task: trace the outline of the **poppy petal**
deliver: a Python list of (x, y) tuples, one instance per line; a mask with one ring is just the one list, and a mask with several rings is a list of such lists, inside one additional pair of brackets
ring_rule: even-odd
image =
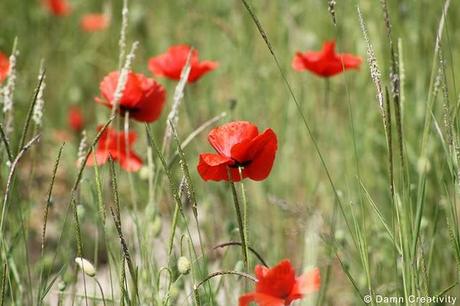
[(239, 306), (248, 306), (251, 302), (255, 301), (255, 296), (254, 298), (255, 293), (249, 293), (244, 295), (239, 298)]
[[(158, 56), (154, 57), (149, 60), (148, 67), (150, 71), (154, 74), (158, 76), (167, 77), (174, 80), (180, 80), (180, 77), (182, 69), (185, 65), (187, 58), (188, 54), (190, 51), (190, 47), (186, 45), (176, 45), (168, 48), (167, 52)], [(198, 61), (197, 54), (195, 50), (192, 54), (192, 63)]]
[(188, 80), (190, 82), (195, 82), (199, 79), (205, 74), (217, 68), (218, 67), (218, 63), (213, 61), (204, 61), (192, 67)]
[(291, 64), (292, 68), (297, 71), (304, 71), (306, 68), (304, 62), (303, 54), (299, 52), (295, 52), (297, 53), (295, 54)]
[(90, 32), (94, 32), (101, 31), (105, 30), (108, 26), (110, 22), (109, 18), (106, 15), (98, 13), (94, 13), (90, 14), (87, 14), (82, 17), (80, 21), (80, 27), (81, 27), (83, 31)]
[(119, 157), (116, 159), (119, 163), (121, 167), (125, 170), (129, 172), (135, 172), (141, 169), (141, 168), (143, 164), (142, 160), (133, 152), (128, 152), (128, 154), (119, 154)]
[(322, 51), (322, 56), (324, 59), (335, 60), (336, 58), (335, 46), (336, 47), (335, 41), (327, 41), (323, 44)]
[[(121, 167), (127, 171), (136, 171), (140, 169), (142, 165), (142, 161), (131, 148), (132, 144), (136, 141), (137, 135), (134, 131), (126, 134), (124, 131), (119, 132), (109, 127), (107, 127), (104, 131), (99, 139), (96, 152), (91, 154), (87, 162), (87, 166), (92, 166), (96, 163), (101, 164), (105, 163), (110, 157), (119, 163)], [(100, 125), (96, 130), (100, 131), (101, 127)]]
[(252, 141), (251, 140), (252, 145), (249, 153), (246, 153), (251, 163), (245, 167), (244, 172), (246, 176), (254, 180), (259, 181), (265, 179), (270, 173), (275, 159), (277, 148), (277, 137), (272, 129), (268, 129)]
[[(187, 45), (176, 45), (171, 47), (164, 53), (151, 58), (148, 63), (148, 68), (154, 75), (168, 78), (176, 81), (180, 80), (182, 70), (186, 63), (191, 47)], [(189, 84), (195, 82), (205, 74), (217, 68), (217, 62), (207, 61), (199, 62), (198, 51), (194, 48), (191, 55), (190, 64), (191, 69), (188, 80)]]
[(0, 52), (0, 84), (6, 79), (8, 74), (10, 65), (9, 62), (9, 58), (4, 54)]
[[(143, 91), (138, 78), (135, 73), (129, 71), (127, 78), (124, 90), (121, 98), (119, 102), (121, 106), (128, 108), (134, 107), (139, 101), (142, 97)], [(109, 106), (111, 107), (114, 99), (114, 95), (118, 84), (119, 76), (119, 71), (115, 71), (108, 74), (103, 80), (100, 85), (100, 90), (103, 96), (107, 101)]]
[(158, 56), (150, 59), (148, 63), (148, 69), (155, 75), (159, 77), (163, 77), (167, 76), (173, 79), (172, 75), (176, 75), (168, 65), (169, 61), (169, 57), (166, 55), (160, 55)]
[(229, 157), (231, 156), (231, 151), (233, 146), (239, 143), (255, 138), (258, 134), (258, 128), (254, 125), (246, 121), (239, 121), (235, 122), (231, 122), (216, 128), (211, 131), (208, 136), (208, 140), (215, 150), (222, 155)]
[(355, 56), (351, 54), (345, 54), (341, 55), (341, 56), (343, 63), (343, 64), (346, 69), (358, 69), (362, 62), (362, 59), (359, 57)]
[(239, 299), (239, 306), (248, 306), (251, 302), (255, 302), (256, 303), (260, 306), (285, 306), (285, 304), (284, 300), (273, 296), (267, 295), (262, 293), (254, 292), (255, 293), (251, 293), (241, 296)]
[(144, 91), (144, 97), (134, 110), (130, 112), (130, 115), (133, 119), (144, 122), (153, 122), (159, 118), (164, 107), (166, 100), (166, 91), (163, 86), (152, 79), (147, 78), (141, 75), (139, 78), (141, 81), (141, 86)]
[(255, 270), (255, 274), (257, 279), (261, 279), (261, 278), (265, 277), (266, 273), (268, 272), (269, 268), (262, 265), (256, 265)]
[(308, 271), (303, 274), (296, 279), (296, 285), (294, 289), (303, 294), (307, 294), (313, 292), (318, 291), (320, 287), (320, 271), (317, 267), (313, 269)]
[(69, 15), (71, 11), (71, 7), (67, 0), (42, 0), (42, 3), (44, 7), (50, 11), (53, 15), (58, 16), (65, 16)]
[(288, 297), (292, 290), (295, 284), (295, 272), (289, 260), (283, 260), (278, 264), (274, 267), (268, 270), (264, 277), (259, 279), (256, 286), (256, 292), (266, 294), (271, 296), (280, 297)]
[(199, 165), (198, 163), (197, 169), (200, 175), (205, 181), (209, 180), (218, 181), (224, 180), (228, 180), (227, 166), (232, 163), (232, 160), (218, 154), (211, 154), (200, 154)]
[(340, 73), (347, 69), (358, 68), (362, 61), (360, 57), (349, 54), (344, 54), (336, 53), (335, 46), (335, 41), (328, 41), (323, 44), (322, 50), (319, 52), (310, 51), (303, 53), (297, 52), (294, 57), (292, 63), (293, 69), (299, 71), (308, 70), (317, 75), (323, 77), (330, 77)]
[(94, 153), (95, 152), (90, 153), (89, 157), (88, 157), (86, 165), (89, 166), (102, 165), (106, 163), (109, 158), (109, 151), (106, 151), (98, 150)]

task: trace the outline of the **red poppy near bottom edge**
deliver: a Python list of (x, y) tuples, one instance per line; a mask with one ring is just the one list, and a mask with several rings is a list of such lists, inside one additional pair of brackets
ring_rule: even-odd
[[(124, 132), (119, 132), (111, 128), (107, 128), (102, 134), (98, 142), (98, 145), (95, 152), (90, 153), (86, 166), (90, 166), (101, 165), (105, 163), (109, 160), (109, 157), (118, 162), (121, 168), (129, 172), (135, 172), (141, 169), (143, 163), (141, 159), (131, 148), (137, 138), (137, 134), (134, 132), (128, 132), (128, 135)], [(101, 126), (97, 128), (100, 130)]]
[(283, 260), (271, 269), (260, 265), (256, 265), (255, 272), (257, 279), (256, 287), (254, 292), (247, 293), (239, 298), (239, 306), (247, 306), (251, 303), (255, 303), (260, 306), (289, 306), (293, 301), (301, 299), (307, 294), (318, 291), (320, 287), (320, 273), (318, 267), (306, 272), (300, 276), (296, 277), (295, 272), (289, 260)]

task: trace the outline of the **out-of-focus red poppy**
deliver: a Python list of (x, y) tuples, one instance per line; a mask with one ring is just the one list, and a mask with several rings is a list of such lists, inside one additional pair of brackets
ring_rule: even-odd
[[(151, 72), (156, 75), (166, 77), (173, 80), (180, 80), (181, 72), (186, 63), (188, 55), (191, 49), (191, 47), (187, 45), (176, 45), (169, 48), (166, 53), (153, 57), (149, 60), (148, 67)], [(218, 63), (214, 61), (199, 61), (198, 51), (193, 48), (190, 61), (191, 70), (188, 78), (188, 82), (191, 83), (195, 82), (207, 73), (217, 68), (218, 67)]]
[[(266, 129), (263, 133), (259, 134), (258, 128), (254, 125), (245, 121), (238, 121), (225, 124), (212, 130), (208, 136), (208, 140), (213, 147), (217, 152), (217, 154), (208, 153), (200, 154), (199, 161), (197, 168), (200, 175), (204, 180), (220, 181), (229, 179), (235, 182), (241, 179), (239, 168), (242, 168), (242, 178), (250, 177), (248, 178), (258, 181), (265, 179), (269, 174), (272, 168), (276, 153), (277, 147), (277, 139), (276, 135), (272, 129)], [(230, 171), (230, 179), (227, 171)]]
[[(139, 170), (142, 166), (142, 161), (138, 156), (131, 148), (137, 138), (137, 134), (129, 131), (127, 135), (124, 131), (119, 132), (109, 127), (102, 133), (97, 145), (96, 152), (92, 152), (89, 157), (86, 166), (94, 166), (96, 161), (98, 166), (107, 162), (110, 155), (113, 160), (118, 162), (123, 169), (129, 172), (134, 172)], [(98, 131), (102, 128), (99, 125)]]
[(320, 273), (318, 268), (306, 272), (302, 275), (298, 277), (295, 276), (295, 272), (289, 260), (283, 260), (274, 267), (270, 269), (264, 266), (256, 265), (255, 272), (257, 280), (255, 291), (244, 295), (239, 298), (239, 306), (248, 306), (252, 301), (261, 306), (285, 306), (289, 305), (295, 300), (303, 299), (304, 295), (320, 290)]
[(42, 0), (42, 3), (45, 8), (54, 15), (57, 16), (65, 16), (69, 15), (71, 11), (71, 7), (68, 1), (66, 0)]
[(80, 26), (83, 31), (90, 32), (104, 31), (109, 25), (110, 21), (109, 17), (105, 14), (94, 13), (90, 14), (87, 14), (82, 17), (80, 21)]
[(82, 131), (84, 126), (84, 120), (82, 112), (80, 108), (76, 106), (73, 106), (69, 108), (68, 115), (68, 121), (69, 125), (73, 131), (78, 132)]
[(8, 74), (10, 65), (9, 63), (9, 59), (4, 53), (0, 52), (0, 84), (5, 80)]
[(293, 69), (300, 71), (308, 70), (321, 77), (330, 77), (349, 69), (358, 69), (362, 61), (361, 57), (345, 53), (341, 54), (335, 52), (335, 41), (329, 41), (324, 43), (322, 50), (318, 52), (312, 51), (308, 51), (304, 53), (298, 52), (295, 55), (292, 62)]
[[(163, 86), (155, 81), (154, 79), (145, 77), (143, 74), (128, 72), (127, 79), (122, 96), (119, 102), (119, 112), (123, 115), (129, 111), (129, 117), (142, 122), (152, 122), (158, 119), (164, 106), (166, 99), (166, 92)], [(110, 108), (113, 108), (114, 96), (118, 82), (119, 76), (119, 72), (115, 71), (107, 75), (100, 84), (101, 98), (96, 98), (96, 102), (103, 104)]]

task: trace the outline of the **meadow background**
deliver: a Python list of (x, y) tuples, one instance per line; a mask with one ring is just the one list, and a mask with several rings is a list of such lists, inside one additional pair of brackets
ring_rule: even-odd
[[(2, 142), (0, 176), (2, 200), (8, 195), (1, 234), (1, 305), (102, 305), (99, 289), (93, 280), (79, 271), (73, 259), (79, 255), (74, 213), (78, 214), (83, 256), (94, 264), (108, 305), (194, 305), (193, 286), (211, 272), (226, 270), (242, 270), (241, 249), (234, 247), (212, 250), (219, 243), (239, 240), (230, 185), (202, 180), (196, 170), (199, 152), (212, 152), (206, 138), (210, 128), (233, 120), (249, 120), (262, 130), (271, 127), (278, 135), (279, 147), (272, 172), (264, 182), (243, 181), (248, 204), (249, 243), (270, 265), (288, 257), (299, 271), (316, 266), (321, 269), (321, 291), (303, 300), (306, 305), (361, 305), (365, 294), (381, 294), (391, 296), (459, 294), (460, 240), (457, 214), (458, 182), (458, 73), (460, 4), (456, 1), (409, 0), (397, 1), (337, 1), (334, 8), (336, 25), (329, 10), (332, 0), (248, 0), (270, 41), (281, 68), (299, 103), (298, 109), (274, 60), (245, 6), (238, 0), (129, 0), (128, 49), (133, 41), (139, 41), (132, 69), (150, 76), (146, 63), (150, 57), (164, 52), (171, 44), (188, 43), (199, 51), (201, 58), (218, 61), (220, 67), (185, 89), (176, 132), (182, 141), (209, 119), (225, 114), (191, 141), (184, 153), (196, 198), (201, 244), (189, 199), (183, 198), (184, 215), (180, 215), (172, 255), (167, 254), (175, 201), (159, 158), (149, 143), (144, 124), (133, 123), (129, 126), (140, 134), (135, 148), (146, 164), (151, 155), (155, 186), (150, 183), (145, 172), (129, 174), (115, 166), (123, 234), (136, 270), (123, 269), (119, 235), (108, 207), (113, 204), (112, 183), (109, 165), (85, 169), (72, 206), (71, 190), (79, 171), (76, 164), (81, 136), (70, 129), (67, 119), (69, 107), (75, 104), (82, 109), (89, 144), (96, 134), (96, 126), (108, 120), (111, 111), (94, 103), (103, 76), (118, 68), (122, 1), (71, 1), (73, 9), (68, 17), (53, 16), (36, 1), (1, 0), (0, 5), (0, 51), (9, 55), (17, 37), (17, 81), (14, 97), (14, 128), (8, 140), (15, 153), (20, 141), (43, 58), (46, 69), (46, 85), (42, 127), (31, 125), (26, 140), (40, 133), (40, 141), (33, 145), (19, 162), (10, 187), (6, 186), (10, 169), (5, 148)], [(364, 59), (360, 70), (346, 72), (328, 80), (292, 70), (291, 61), (295, 51), (319, 50), (324, 41), (336, 39), (338, 51), (357, 54)], [(234, 305), (245, 290), (245, 281), (235, 276), (216, 277), (200, 289), (202, 305)], [(358, 4), (381, 72), (380, 81), (388, 90), (384, 108), (390, 108), (385, 129), (367, 59), (368, 42), (364, 39), (357, 8)], [(102, 10), (104, 6), (112, 12), (110, 28), (99, 33), (86, 33), (78, 27), (81, 15)], [(149, 125), (153, 138), (161, 144), (177, 81), (156, 79), (167, 88), (168, 101), (160, 120)], [(391, 34), (401, 88), (399, 93), (401, 116), (397, 115), (391, 75), (392, 60), (384, 10), (385, 2), (389, 13)], [(192, 262), (192, 273), (182, 276), (177, 270), (177, 258), (184, 255)], [(47, 199), (63, 133), (66, 139), (55, 177), (51, 201)], [(170, 168), (176, 190), (184, 176), (177, 158)], [(50, 203), (45, 248), (41, 248), (44, 209)], [(105, 222), (100, 213), (100, 204), (107, 207)], [(300, 114), (304, 115), (312, 132), (308, 133)], [(318, 145), (324, 164), (320, 159), (311, 137)], [(121, 300), (120, 282), (127, 291)], [(394, 193), (390, 187), (390, 173), (394, 178)], [(251, 256), (251, 274), (257, 260)]]

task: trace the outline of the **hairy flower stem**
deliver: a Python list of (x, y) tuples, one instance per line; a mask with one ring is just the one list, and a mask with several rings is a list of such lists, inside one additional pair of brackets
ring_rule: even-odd
[[(234, 182), (232, 181), (232, 177), (230, 171), (230, 169), (227, 169), (228, 177), (230, 182), (235, 210), (237, 218), (240, 236), (241, 238), (242, 246), (243, 260), (246, 273), (247, 272), (249, 271), (248, 254), (245, 225), (237, 193)], [(246, 200), (243, 201), (246, 202)], [(246, 206), (246, 204), (243, 205)]]
[(173, 250), (174, 243), (174, 239), (176, 231), (178, 220), (180, 209), (179, 205), (180, 204), (176, 203), (173, 215), (172, 228), (170, 237), (169, 242), (168, 253), (168, 257), (171, 257)]
[[(247, 199), (244, 185), (243, 181), (242, 166), (237, 169), (239, 170), (240, 180), (241, 192), (243, 203), (243, 232), (245, 239), (244, 253), (247, 260), (249, 258), (248, 254), (249, 254), (248, 246), (249, 242), (248, 236), (248, 214)], [(249, 262), (247, 268), (246, 272), (249, 272)]]
[(329, 102), (330, 86), (330, 82), (329, 78), (325, 78), (324, 101), (324, 106), (325, 104), (326, 108), (329, 108)]
[(101, 294), (102, 302), (103, 300), (103, 305), (106, 306), (106, 303), (104, 294), (103, 289), (99, 281), (95, 278), (94, 279), (98, 286)]
[(204, 280), (197, 284), (193, 286), (195, 305), (197, 306), (201, 306), (201, 303), (198, 290), (200, 286), (207, 282), (211, 279), (218, 276), (231, 275), (236, 275), (252, 281), (257, 283), (257, 279), (252, 276), (248, 274), (236, 271), (218, 271), (208, 275)]

